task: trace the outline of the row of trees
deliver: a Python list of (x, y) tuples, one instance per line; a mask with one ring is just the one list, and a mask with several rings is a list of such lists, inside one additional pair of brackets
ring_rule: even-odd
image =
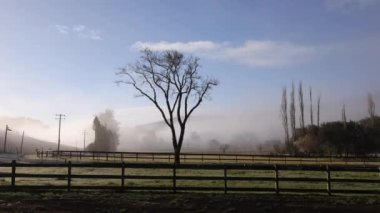
[(345, 104), (342, 106), (341, 115), (343, 120), (334, 122), (327, 122), (320, 125), (320, 103), (321, 97), (319, 94), (317, 101), (317, 123), (314, 124), (313, 98), (311, 86), (309, 90), (310, 110), (310, 124), (305, 126), (303, 87), (300, 81), (298, 89), (299, 117), (299, 128), (296, 127), (296, 118), (295, 87), (293, 82), (290, 94), (290, 103), (288, 108), (288, 103), (287, 88), (283, 87), (281, 109), (282, 123), (285, 135), (285, 146), (282, 151), (287, 153), (328, 154), (350, 154), (359, 155), (380, 152), (380, 117), (376, 116), (375, 111), (375, 105), (372, 94), (368, 94), (367, 100), (368, 106), (368, 117), (356, 122), (354, 121), (347, 121), (346, 110)]
[(317, 154), (358, 155), (362, 155), (380, 152), (380, 116), (375, 116), (372, 118), (368, 117), (357, 122), (353, 121), (338, 121), (325, 123), (318, 127), (310, 125), (305, 130), (305, 132), (301, 132), (294, 144), (298, 152), (309, 154)]
[[(290, 95), (290, 103), (288, 107), (288, 102), (287, 88), (283, 86), (282, 95), (281, 112), (282, 124), (285, 134), (285, 148), (287, 152), (294, 152), (294, 142), (297, 138), (298, 133), (296, 125), (296, 104), (295, 91), (295, 87), (294, 83), (292, 83)], [(302, 81), (300, 81), (298, 89), (298, 98), (300, 113), (299, 122), (300, 128), (304, 133), (305, 127), (305, 110), (303, 86)], [(313, 88), (309, 87), (310, 112), (310, 125), (314, 126), (314, 119), (313, 98), (313, 94), (312, 89)], [(320, 107), (321, 95), (319, 95), (317, 99), (317, 122), (316, 126), (320, 126)], [(289, 107), (289, 115), (288, 113), (288, 109)]]

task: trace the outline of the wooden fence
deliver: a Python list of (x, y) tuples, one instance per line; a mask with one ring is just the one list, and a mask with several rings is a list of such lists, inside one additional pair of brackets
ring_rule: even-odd
[[(73, 163), (70, 161), (66, 163), (52, 164), (35, 164), (17, 163), (13, 161), (10, 163), (4, 163), (0, 164), (0, 178), (10, 178), (9, 184), (5, 185), (3, 180), (0, 186), (0, 190), (47, 190), (58, 189), (70, 191), (75, 190), (115, 190), (119, 191), (142, 190), (159, 190), (175, 192), (182, 191), (188, 191), (221, 192), (225, 193), (234, 192), (271, 192), (277, 194), (286, 192), (309, 193), (323, 193), (329, 195), (337, 193), (344, 193), (355, 194), (359, 193), (380, 195), (380, 167), (376, 166), (355, 166), (305, 165), (300, 165), (236, 164), (187, 164), (159, 163)], [(26, 184), (24, 179), (21, 184), (16, 181), (20, 178), (35, 179), (56, 179), (67, 182), (63, 185), (54, 185), (52, 182), (47, 185)], [(72, 184), (73, 181), (79, 179), (99, 179), (103, 180), (112, 179), (117, 181), (118, 185), (111, 185), (107, 184), (99, 185), (94, 185), (88, 184), (82, 185)], [(325, 185), (325, 189), (321, 188), (317, 189), (313, 188), (296, 187), (290, 188), (284, 187), (280, 187), (283, 182), (291, 182), (295, 183), (304, 182), (307, 184), (312, 183), (317, 183)], [(324, 174), (324, 177), (299, 177), (295, 176), (285, 177), (279, 175), (283, 172), (320, 172)], [(169, 185), (147, 185), (126, 184), (126, 180), (163, 180), (168, 181)], [(25, 168), (32, 168), (36, 171), (48, 168), (59, 168), (65, 170), (64, 174), (42, 173), (41, 171), (36, 173), (28, 173), (16, 172)], [(274, 187), (239, 187), (229, 186), (235, 182), (248, 182), (252, 183), (265, 182), (269, 183)], [(334, 172), (349, 172), (361, 174), (371, 174), (371, 178), (359, 178), (363, 175), (353, 178), (331, 177)], [(101, 168), (112, 169), (118, 173), (112, 173), (102, 174), (102, 172), (89, 174), (77, 174), (74, 172), (86, 168), (94, 171)], [(268, 177), (240, 175), (233, 171), (266, 171), (273, 175)], [(207, 172), (208, 175), (190, 175), (194, 173), (190, 173), (182, 174), (177, 171), (193, 171), (195, 170), (218, 171), (219, 175), (211, 175)], [(128, 174), (129, 169), (133, 169), (152, 170), (153, 172), (144, 175), (140, 174)], [(357, 184), (371, 184), (371, 188), (357, 189), (352, 189), (352, 183)], [(192, 181), (198, 184), (191, 186), (181, 186), (177, 184), (182, 181)], [(202, 185), (203, 181), (212, 181), (220, 183), (219, 187), (210, 186), (206, 184)], [(347, 184), (344, 188), (335, 189), (333, 185), (342, 183)], [(157, 175), (159, 170), (165, 170), (169, 172), (165, 175)], [(9, 171), (4, 173), (4, 168)]]
[[(186, 162), (229, 163), (262, 163), (275, 164), (273, 163), (282, 164), (318, 164), (356, 164), (365, 165), (369, 164), (380, 165), (380, 156), (301, 156), (279, 155), (261, 155), (239, 154), (194, 153), (181, 153), (181, 162)], [(121, 162), (128, 161), (145, 162), (149, 161), (154, 162), (174, 162), (174, 157), (173, 153), (139, 152), (110, 152), (88, 151), (37, 151), (36, 153), (38, 158), (52, 158), (59, 157), (65, 159), (71, 160), (75, 159), (80, 160), (107, 161), (117, 161)]]

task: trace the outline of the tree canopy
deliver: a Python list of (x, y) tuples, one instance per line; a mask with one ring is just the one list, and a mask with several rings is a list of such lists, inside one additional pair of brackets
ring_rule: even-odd
[[(295, 145), (298, 149), (298, 151), (305, 153), (328, 154), (339, 154), (362, 155), (380, 152), (380, 117), (376, 116), (373, 118), (368, 117), (357, 122), (353, 121), (345, 122), (339, 121), (323, 123), (320, 127), (313, 125), (309, 125), (306, 129), (305, 133), (299, 130), (299, 135), (295, 141)], [(372, 122), (374, 118), (375, 123)]]
[(102, 123), (98, 116), (95, 117), (93, 123), (93, 129), (95, 133), (95, 141), (87, 146), (87, 150), (92, 151), (116, 151), (119, 143), (119, 139), (118, 130), (113, 123), (117, 122), (113, 119), (113, 113), (110, 111), (106, 111), (106, 112), (100, 115), (99, 116), (104, 119), (103, 120), (107, 118), (111, 120), (106, 123)]

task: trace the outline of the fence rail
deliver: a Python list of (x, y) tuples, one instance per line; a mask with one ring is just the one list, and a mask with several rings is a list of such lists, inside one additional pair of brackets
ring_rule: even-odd
[[(332, 156), (301, 156), (279, 155), (263, 155), (241, 154), (227, 154), (205, 153), (181, 153), (181, 162), (205, 162), (212, 163), (210, 162), (226, 163), (230, 162), (239, 163), (262, 163), (275, 164), (273, 163), (282, 164), (338, 164), (354, 164), (367, 165), (369, 164), (380, 165), (380, 156)], [(81, 160), (106, 161), (118, 161), (122, 162), (127, 161), (133, 161), (140, 162), (138, 161), (167, 162), (174, 162), (174, 157), (173, 153), (139, 152), (111, 152), (89, 151), (37, 151), (36, 153), (38, 158), (51, 158), (58, 157), (70, 160), (74, 159)]]
[[(16, 163), (16, 160), (11, 163), (0, 163), (0, 177), (5, 178), (10, 178), (9, 184), (5, 185), (0, 185), (0, 190), (44, 190), (61, 189), (69, 191), (74, 190), (116, 190), (120, 191), (133, 190), (159, 190), (175, 192), (182, 191), (217, 191), (226, 193), (231, 192), (271, 192), (277, 194), (287, 192), (318, 193), (324, 193), (329, 195), (337, 193), (363, 194), (376, 194), (380, 195), (380, 167), (376, 166), (349, 166), (337, 165), (333, 166), (327, 165), (292, 165), (276, 164), (272, 165), (266, 164), (184, 164), (162, 163), (73, 163), (70, 161), (66, 163), (50, 164), (36, 164)], [(26, 178), (31, 180), (38, 179), (58, 179), (68, 182), (63, 185), (55, 185), (51, 183), (47, 185), (40, 185), (26, 184), (25, 180), (17, 182), (19, 178)], [(104, 185), (79, 185), (73, 184), (73, 181), (80, 179), (115, 180), (120, 181), (117, 185), (102, 184)], [(325, 174), (325, 178), (319, 177), (300, 177), (294, 176), (286, 177), (280, 176), (280, 173), (290, 171), (294, 173), (301, 172), (321, 172)], [(288, 187), (280, 187), (283, 182), (299, 183), (300, 182), (325, 184), (325, 189), (320, 188)], [(168, 181), (170, 185), (145, 185), (127, 184), (125, 180), (160, 180)], [(238, 176), (234, 171), (262, 171), (273, 172), (271, 177), (263, 177), (242, 175)], [(266, 182), (272, 184), (273, 187), (246, 187), (229, 185), (237, 182)], [(118, 170), (116, 174), (103, 174), (104, 170), (94, 174), (78, 174), (78, 169), (89, 168), (93, 171), (101, 168)], [(190, 171), (195, 171), (203, 170), (212, 171), (220, 171), (219, 175), (190, 175), (193, 173), (179, 173), (179, 171)], [(332, 177), (332, 174), (338, 172), (348, 172), (360, 174), (357, 178), (352, 178)], [(65, 174), (41, 173), (41, 168), (58, 168), (66, 170)], [(145, 170), (149, 169), (153, 172), (146, 174), (128, 174), (129, 169), (140, 169)], [(372, 184), (370, 189), (366, 188), (360, 189), (348, 188), (353, 184)], [(16, 172), (23, 168), (33, 168), (40, 173), (34, 173)], [(202, 181), (218, 181), (221, 186), (210, 186), (206, 184), (202, 185)], [(190, 186), (180, 186), (178, 183), (182, 181), (190, 181), (198, 183)], [(350, 183), (344, 188), (340, 188), (334, 189), (334, 184), (341, 184)], [(167, 174), (163, 175), (157, 175), (159, 170), (168, 170)], [(371, 179), (367, 178), (361, 178), (364, 174), (372, 174)], [(11, 172), (4, 172), (4, 168), (9, 171)]]

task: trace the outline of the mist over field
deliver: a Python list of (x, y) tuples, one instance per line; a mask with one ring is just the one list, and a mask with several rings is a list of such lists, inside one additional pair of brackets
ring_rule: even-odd
[[(183, 147), (184, 151), (213, 152), (221, 152), (220, 145), (230, 144), (229, 150), (237, 152), (250, 152), (257, 151), (259, 144), (283, 142), (283, 133), (279, 111), (280, 95), (279, 97), (266, 107), (259, 106), (248, 102), (244, 104), (233, 106), (228, 110), (217, 107), (211, 110), (212, 101), (191, 118), (188, 126)], [(86, 139), (87, 145), (94, 141), (94, 132), (92, 128), (94, 117), (98, 114), (99, 120), (120, 134), (118, 151), (172, 151), (172, 145), (170, 131), (166, 124), (162, 121), (161, 116), (156, 108), (149, 105), (145, 107), (116, 110), (111, 110), (114, 114), (114, 122), (106, 111), (94, 113), (94, 116), (84, 120), (73, 122), (70, 117), (62, 121), (62, 131), (61, 140), (63, 144), (79, 150), (83, 150), (83, 131), (87, 130)], [(48, 124), (34, 118), (0, 116), (0, 123), (9, 125), (13, 131), (9, 133), (10, 140), (19, 143), (23, 129), (26, 135), (35, 139), (53, 143), (48, 146), (40, 144), (32, 146), (36, 148), (56, 149), (58, 130), (58, 123), (55, 119)], [(321, 122), (340, 120), (341, 105), (344, 101), (347, 109), (347, 116), (349, 120), (358, 120), (367, 116), (366, 105), (366, 96), (356, 97), (338, 101), (327, 94), (322, 96), (321, 113)], [(376, 104), (380, 105), (380, 93), (374, 93), (374, 99)], [(5, 132), (0, 130), (0, 140), (2, 145)], [(309, 111), (305, 110), (306, 123), (309, 123)], [(25, 144), (27, 145), (30, 140), (26, 137)], [(309, 107), (306, 101), (305, 109)], [(14, 150), (18, 147), (14, 146)]]

